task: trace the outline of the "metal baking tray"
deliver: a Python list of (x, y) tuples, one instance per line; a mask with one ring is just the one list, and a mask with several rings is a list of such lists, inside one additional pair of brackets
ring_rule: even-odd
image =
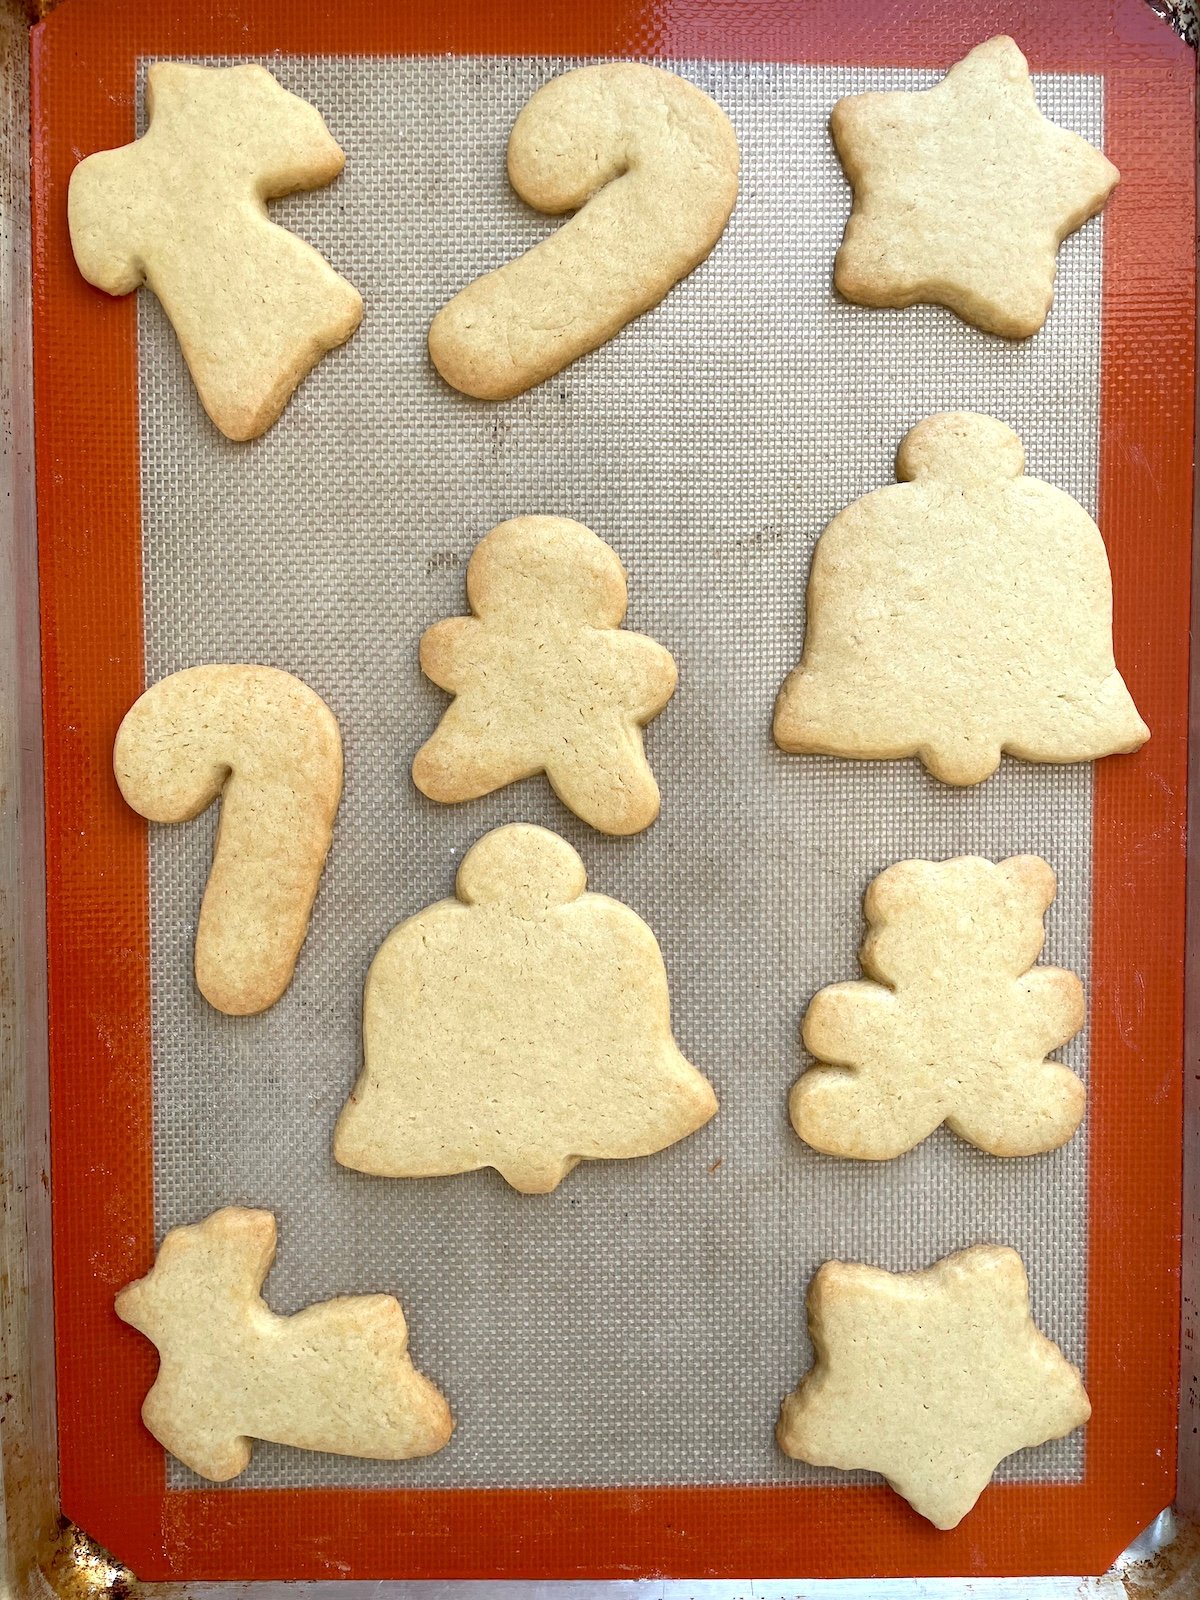
[[(1195, 1397), (1196, 1072), (1180, 1073), (1183, 807), (1191, 804), (1184, 586), (1173, 568), (1191, 523), (1192, 63), (1186, 47), (1142, 0), (955, 8), (875, 3), (832, 17), (817, 3), (604, 3), (548, 15), (535, 3), (420, 5), (368, 14), (319, 3), (108, 7), (99, 0), (68, 0), (42, 21), (4, 5), (4, 570), (0, 599), (0, 1019), (5, 1263), (0, 1285), (6, 1578), (14, 1593), (264, 1590), (292, 1578), (324, 1587), (369, 1579), (398, 1594), (1007, 1596), (1200, 1593), (1200, 1466)], [(409, 117), (436, 116), (487, 147), (454, 158), (471, 203), (443, 258), (425, 248), (406, 313), (417, 326), (444, 273), (471, 276), (481, 236), (504, 256), (529, 239), (530, 217), (505, 192), (481, 219), (512, 109), (565, 61), (626, 55), (663, 61), (728, 97), (757, 134), (780, 114), (799, 142), (812, 135), (811, 103), (908, 72), (924, 83), (982, 38), (1007, 29), (1022, 43), (1056, 115), (1102, 133), (1126, 178), (1103, 229), (1065, 247), (1058, 334), (1043, 339), (1044, 367), (1009, 368), (934, 310), (864, 325), (895, 373), (912, 369), (913, 334), (953, 341), (990, 397), (1025, 425), (1031, 467), (1098, 505), (1118, 584), (1118, 655), (1158, 714), (1145, 780), (1104, 775), (1087, 795), (1094, 910), (1063, 891), (1048, 956), (1084, 930), (1096, 996), (1084, 1052), (1096, 1103), (1088, 1172), (1062, 1169), (1062, 1204), (1076, 1190), (1088, 1213), (1088, 1358), (1121, 1426), (1096, 1429), (1097, 1451), (1017, 1470), (961, 1544), (938, 1543), (883, 1492), (794, 1474), (737, 1452), (696, 1482), (694, 1459), (652, 1453), (675, 1404), (646, 1424), (642, 1466), (600, 1457), (577, 1478), (557, 1460), (538, 1478), (536, 1431), (510, 1480), (489, 1460), (428, 1481), (287, 1477), (282, 1457), (259, 1447), (252, 1484), (214, 1493), (160, 1460), (127, 1403), (153, 1354), (110, 1341), (111, 1284), (207, 1195), (270, 1204), (170, 1154), (206, 1110), (177, 1093), (187, 1053), (151, 1049), (167, 1031), (251, 1082), (251, 1055), (189, 1011), (123, 1011), (131, 949), (169, 971), (170, 907), (192, 896), (210, 848), (204, 832), (157, 842), (110, 820), (104, 752), (120, 697), (215, 644), (177, 599), (192, 577), (178, 553), (204, 531), (174, 504), (184, 483), (219, 525), (206, 559), (252, 550), (255, 535), (224, 531), (243, 479), (287, 499), (269, 454), (212, 453), (169, 331), (150, 296), (78, 312), (60, 195), (72, 160), (134, 132), (146, 59), (260, 58), (325, 109), (340, 139), (401, 84)], [(925, 391), (966, 406), (972, 390), (937, 365), (894, 404), (863, 375), (834, 420), (868, 416), (851, 465), (807, 466), (809, 488), (716, 528), (717, 482), (669, 531), (663, 554), (637, 521), (647, 479), (606, 477), (585, 424), (556, 459), (563, 418), (638, 406), (638, 361), (690, 359), (729, 294), (718, 261), (661, 315), (561, 387), (562, 414), (518, 402), (493, 416), (454, 409), (437, 446), (464, 471), (396, 535), (413, 543), (393, 676), (402, 719), (384, 745), (398, 773), (441, 701), (405, 663), (418, 623), (460, 609), (462, 563), (496, 503), (577, 514), (618, 545), (634, 573), (632, 623), (669, 640), (685, 665), (675, 732), (652, 730), (656, 764), (693, 834), (712, 817), (686, 812), (705, 695), (725, 693), (722, 619), (709, 612), (714, 665), (688, 659), (687, 562), (769, 587), (761, 632), (798, 648), (804, 565), (821, 522), (856, 494), (885, 481), (901, 415), (920, 415)], [(518, 796), (432, 818), (405, 799), (389, 843), (410, 855), (379, 903), (334, 880), (368, 926), (350, 972), (398, 916), (445, 891), (454, 858), (491, 824), (521, 816), (561, 828), (584, 853), (594, 885), (639, 905), (665, 942), (677, 1016), (701, 1017), (712, 980), (670, 880), (687, 849), (660, 823), (642, 857), (591, 837), (527, 784)], [(772, 951), (791, 1010), (752, 1042), (775, 1061), (755, 1103), (769, 1108), (797, 1069), (793, 1030), (806, 992), (852, 969), (866, 861), (887, 862), (891, 834), (856, 858), (842, 822), (843, 877), (807, 943), (787, 928)], [(916, 774), (895, 778), (914, 816), (912, 853), (999, 847), (1034, 818), (1061, 850), (1079, 776), (1027, 791), (1018, 772), (965, 820), (948, 822)], [(349, 377), (374, 407), (371, 320), (402, 287), (374, 284), (364, 232), (389, 199), (345, 182), (336, 195), (284, 201), (274, 213), (329, 253), (364, 251), (351, 278), (374, 291)], [(892, 792), (822, 766), (810, 789), (772, 752), (755, 783), (793, 785), (741, 826), (760, 839), (822, 801), (878, 809)], [(952, 1172), (965, 1198), (941, 1200), (933, 1232), (1008, 1214), (956, 1153), (937, 1147), (923, 1178)], [(119, 660), (104, 618), (142, 553), (140, 599), (176, 596)], [(778, 1182), (779, 1172), (714, 1131), (705, 1159), (729, 1186), (712, 1217), (742, 1204), (736, 1182)], [(404, 374), (401, 426), (420, 427), (435, 406), (406, 331), (376, 331)], [(347, 390), (311, 381), (293, 403), (292, 434), (329, 437)], [(766, 401), (762, 484), (784, 483), (797, 422)], [(747, 246), (780, 173), (766, 161), (743, 170), (744, 217), (727, 254)], [(1092, 397), (1062, 338), (1090, 310), (1103, 315)], [(127, 1079), (93, 1064), (136, 1058), (174, 1088), (170, 1102), (126, 1095)], [(820, 1167), (787, 1193), (848, 1207), (866, 1193)], [(337, 1103), (351, 1046), (330, 1045), (305, 1092)], [(561, 1196), (613, 1226), (620, 1185), (605, 1177)], [(308, 619), (299, 603), (282, 635), (250, 634), (296, 670)], [(1061, 1570), (1069, 1551), (1129, 1544), (1106, 1576)], [(784, 866), (760, 878), (767, 898), (804, 885), (804, 861), (780, 845)], [(845, 199), (816, 181), (815, 262)], [(267, 1292), (312, 1299), (303, 1267), (283, 1254)], [(348, 943), (347, 928), (316, 922), (308, 954), (314, 968)], [(415, 1243), (403, 1261), (413, 1330), (426, 1323)], [(691, 1023), (695, 1058), (721, 1053), (720, 1019)], [(469, 1201), (495, 1231), (508, 1213), (483, 1179)], [(724, 375), (753, 419), (755, 372), (729, 367)], [(796, 1297), (788, 1383), (802, 1370), (803, 1312)], [(301, 676), (331, 672), (334, 701), (358, 688), (318, 659)], [(408, 158), (434, 164), (438, 146), (425, 125)], [(1138, 1161), (1110, 1164), (1119, 1137), (1146, 1146)], [(455, 1223), (432, 1200), (419, 1239)], [(1113, 908), (1128, 883), (1141, 893), (1139, 918)], [(808, 946), (827, 946), (819, 972), (795, 966)], [(528, 504), (538, 470), (558, 504)], [(1091, 404), (1098, 423), (1091, 453), (1078, 414)], [(30, 154), (44, 223), (31, 228)], [(383, 112), (371, 125), (378, 140), (404, 130)], [(755, 337), (752, 314), (730, 329), (734, 346)], [(760, 644), (746, 676), (776, 671)], [(800, 142), (791, 156), (814, 168), (821, 152)], [(733, 1106), (750, 1079), (718, 1084)], [(331, 1280), (325, 1292), (385, 1285)], [(148, 1462), (163, 1480), (146, 1500)], [(309, 1255), (327, 1262), (318, 1227)]]

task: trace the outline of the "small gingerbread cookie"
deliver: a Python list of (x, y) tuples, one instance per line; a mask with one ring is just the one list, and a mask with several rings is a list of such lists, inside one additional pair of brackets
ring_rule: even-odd
[(342, 1165), (390, 1177), (429, 1177), (495, 1167), (512, 1187), (527, 1193), (549, 1192), (580, 1160), (626, 1158), (657, 1152), (696, 1130), (714, 1115), (717, 1103), (709, 1082), (681, 1055), (672, 1036), (666, 973), (652, 930), (623, 904), (586, 890), (584, 863), (567, 842), (545, 829), (518, 823), (492, 831), (471, 847), (458, 870), (456, 898), (430, 906), (391, 931), (371, 965), (363, 998), (364, 1069), (337, 1126), (333, 1153)]
[(429, 355), (442, 377), (455, 388), (477, 398), (496, 400), (520, 394), (611, 338), (632, 319), (654, 306), (710, 253), (724, 230), (737, 196), (739, 157), (737, 138), (724, 112), (703, 92), (673, 72), (627, 61), (576, 68), (539, 88), (516, 120), (508, 146), (508, 173), (514, 190), (530, 205), (551, 215), (576, 210), (573, 218), (518, 259), (470, 283), (436, 315), (429, 332)]
[(288, 986), (306, 933), (342, 789), (342, 746), (337, 722), (326, 704), (299, 679), (270, 667), (213, 665), (178, 671), (147, 690), (123, 718), (114, 746), (114, 772), (127, 804), (153, 822), (178, 822), (192, 819), (220, 796), (222, 805), (212, 867), (201, 906), (195, 948), (196, 982), (202, 994), (218, 1010), (235, 1015), (254, 1014), (272, 1005)]
[(1026, 855), (995, 864), (970, 856), (942, 863), (903, 861), (877, 876), (865, 897), (869, 932), (860, 958), (871, 981), (834, 984), (816, 994), (803, 1020), (803, 1040), (818, 1062), (797, 1081), (789, 1101), (792, 1124), (802, 1139), (823, 1152), (859, 1159), (886, 1160), (911, 1149), (943, 1122), (982, 1150), (1001, 1156), (1029, 1155), (1054, 1149), (1069, 1140), (1084, 1115), (1085, 1087), (1070, 1069), (1045, 1057), (1077, 1033), (1085, 1017), (1082, 983), (1068, 970), (1034, 966), (1044, 941), (1043, 917), (1056, 892), (1055, 874), (1043, 859)]
[(957, 786), (978, 783), (996, 771), (1003, 751), (1032, 761), (1074, 762), (1137, 749), (1149, 736), (1113, 659), (1111, 578), (1103, 539), (1090, 517), (1073, 498), (1041, 481), (1025, 477), (1022, 443), (1002, 422), (976, 414), (950, 413), (931, 416), (909, 431), (896, 458), (900, 484), (869, 493), (836, 516), (820, 536), (812, 562), (803, 658), (779, 693), (774, 720), (775, 740), (783, 750), (877, 759), (917, 755), (937, 778)]
[(626, 573), (614, 550), (581, 524), (562, 518), (529, 516), (499, 524), (476, 547), (467, 570), (467, 593), (473, 615), (440, 621), (422, 637), (419, 660), (428, 678), (457, 697), (413, 762), (413, 781), (429, 798), (446, 803), (467, 800), (543, 771), (557, 794), (579, 817), (606, 834), (628, 834), (647, 828), (659, 814), (659, 791), (644, 754), (641, 728), (662, 710), (677, 686), (672, 656), (651, 639), (619, 628), (626, 609)]
[(816, 1362), (796, 1391), (784, 1399), (776, 1435), (786, 1454), (815, 1465), (878, 1471), (914, 1509), (940, 1529), (952, 1529), (971, 1510), (1000, 1462), (1013, 1452), (1064, 1436), (1087, 1421), (1092, 1411), (1079, 1372), (1035, 1326), (1030, 1310), (1028, 1282), (1020, 1256), (1008, 1247), (978, 1246), (945, 1258), (922, 1272), (894, 1273), (864, 1265), (827, 1262), (816, 1273), (808, 1292), (808, 1321)]
[(272, 1313), (259, 1292), (275, 1257), (276, 1223), (270, 1212), (228, 1207), (197, 1224), (175, 1228), (165, 1236), (151, 1272), (117, 1294), (116, 1312), (158, 1346), (161, 1367), (141, 1409), (145, 1425), (165, 1449), (198, 1474), (216, 1482), (236, 1477), (250, 1463), (253, 1439), (372, 1459), (399, 1460), (431, 1454), (446, 1445), (454, 1425), (443, 1395), (412, 1366), (404, 1311), (392, 1296), (381, 1294), (340, 1297), (283, 1317)]
[(341, 172), (345, 158), (316, 109), (283, 89), (259, 64), (211, 68), (161, 61), (149, 70), (146, 92), (149, 128), (136, 143), (87, 157), (72, 172), (68, 200), (69, 227), (77, 265), (88, 282), (112, 295), (127, 295), (145, 282), (158, 296), (175, 329), (203, 405), (216, 426), (231, 439), (246, 440), (264, 433), (277, 419), (300, 381), (326, 352), (349, 338), (361, 321), (362, 302), (358, 292), (306, 243), (268, 219), (266, 200), (327, 184)]
[(1052, 301), (1058, 247), (1064, 238), (1102, 208), (1119, 177), (1116, 167), (1085, 140), (1050, 123), (1038, 110), (1025, 58), (1010, 37), (997, 37), (975, 48), (930, 91), (859, 94), (837, 102), (830, 125), (841, 162), (854, 190), (854, 205), (835, 264), (835, 285), (846, 298), (866, 305), (904, 307), (923, 301), (941, 304), (986, 331), (1015, 338), (1031, 336), (1043, 325)]

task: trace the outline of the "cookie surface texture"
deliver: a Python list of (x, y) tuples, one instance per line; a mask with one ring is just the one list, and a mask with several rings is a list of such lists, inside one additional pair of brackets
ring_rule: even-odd
[(287, 1317), (275, 1315), (259, 1293), (275, 1256), (276, 1226), (272, 1213), (233, 1207), (219, 1210), (200, 1223), (175, 1228), (164, 1237), (152, 1270), (116, 1296), (116, 1313), (157, 1345), (161, 1365), (141, 1411), (146, 1426), (164, 1448), (199, 1475), (218, 1482), (237, 1476), (250, 1463), (253, 1439), (372, 1459), (396, 1460), (431, 1454), (446, 1444), (455, 1425), (441, 1393), (412, 1366), (405, 1317), (396, 1299), (384, 1294), (346, 1296), (315, 1304)]
[(808, 1323), (816, 1361), (797, 1389), (783, 1401), (776, 1437), (786, 1454), (814, 1465), (878, 1471), (913, 1508), (940, 1529), (953, 1528), (971, 1510), (1001, 1460), (1016, 1451), (1062, 1437), (1087, 1421), (1092, 1411), (1079, 1373), (1035, 1326), (1031, 1316), (1027, 1278), (1020, 1256), (1008, 1247), (978, 1246), (945, 1258), (924, 1271), (895, 1274), (869, 1266), (827, 1261), (814, 1276), (808, 1292)]
[(679, 1052), (671, 1031), (666, 973), (658, 946), (647, 924), (619, 902), (586, 891), (586, 872), (576, 852), (555, 833), (518, 823), (489, 832), (468, 851), (457, 873), (457, 898), (433, 904), (392, 931), (371, 963), (364, 994), (364, 1069), (337, 1126), (333, 1153), (342, 1165), (392, 1177), (431, 1177), (494, 1166), (513, 1188), (528, 1193), (550, 1192), (580, 1160), (648, 1155), (682, 1139), (713, 1117), (717, 1102), (710, 1084)]
[(202, 403), (215, 425), (229, 438), (242, 441), (263, 434), (278, 418), (298, 384), (324, 354), (350, 337), (362, 318), (361, 296), (310, 245), (269, 220), (265, 200), (326, 185), (341, 172), (345, 158), (316, 109), (287, 91), (260, 65), (206, 68), (162, 61), (149, 69), (146, 92), (149, 127), (133, 144), (89, 156), (76, 167), (69, 182), (68, 217), (75, 259), (86, 281), (112, 295), (126, 295), (145, 283), (155, 292), (175, 330)]
[(909, 431), (897, 456), (899, 484), (868, 493), (834, 518), (816, 543), (808, 589), (808, 620), (802, 662), (786, 681), (775, 704), (774, 735), (782, 750), (866, 758), (919, 757), (938, 779), (958, 786), (978, 783), (995, 772), (1003, 752), (1033, 761), (1073, 762), (1136, 749), (1150, 736), (1113, 661), (1111, 572), (1100, 531), (1076, 500), (1046, 483), (1025, 476), (1021, 441), (1004, 423), (976, 414), (944, 413), (928, 418)]
[(323, 700), (293, 675), (268, 667), (215, 665), (185, 669), (160, 681), (141, 696), (120, 724), (114, 747), (114, 771), (124, 798), (132, 808), (153, 822), (180, 822), (194, 818), (220, 796), (221, 811), (212, 864), (199, 915), (195, 951), (197, 987), (217, 1010), (236, 1015), (256, 1013), (273, 1004), (288, 986), (306, 933), (342, 790), (342, 746), (337, 722)]
[(626, 609), (626, 574), (616, 553), (586, 527), (563, 518), (525, 517), (500, 524), (477, 545), (466, 572), (471, 617), (450, 618), (431, 627), (421, 640), (420, 663), (428, 678), (457, 697), (413, 762), (413, 780), (424, 794), (443, 803), (467, 800), (543, 771), (562, 801), (592, 826), (608, 834), (628, 834), (647, 828), (659, 814), (659, 792), (643, 750), (642, 727), (662, 710), (677, 686), (674, 660), (656, 641), (619, 628)]
[(1080, 137), (1049, 122), (1038, 110), (1026, 60), (1011, 38), (997, 37), (975, 48), (932, 89), (916, 92), (867, 93), (844, 98), (834, 107), (830, 126), (841, 162), (854, 191), (853, 208), (835, 264), (835, 285), (846, 298), (865, 305), (903, 307), (922, 302), (940, 303), (985, 331), (1015, 338), (1029, 337), (1043, 325), (1051, 305), (1060, 241), (1102, 208), (1120, 175), (1103, 154)]
[(577, 68), (550, 81), (535, 93), (514, 123), (508, 146), (508, 172), (513, 189), (527, 204), (545, 213), (577, 212), (572, 219), (526, 254), (469, 284), (436, 315), (429, 332), (429, 355), (442, 377), (455, 388), (477, 398), (496, 400), (522, 393), (608, 340), (632, 319), (654, 306), (710, 253), (725, 228), (737, 197), (739, 156), (736, 134), (724, 113), (704, 92), (671, 72), (631, 61)]
[(868, 933), (860, 958), (870, 981), (833, 984), (816, 994), (803, 1020), (803, 1044), (818, 1061), (795, 1084), (788, 1104), (792, 1123), (799, 1136), (819, 1151), (858, 1159), (885, 1160), (910, 1150), (942, 1123), (980, 1148), (997, 1156), (1031, 1155), (1057, 1148), (1072, 1136), (1084, 1115), (1085, 1087), (1069, 1067), (1044, 1059), (1077, 1033), (1085, 1017), (1083, 988), (1076, 974), (1035, 964), (1044, 942), (1043, 917), (1057, 890), (1054, 872), (1042, 859), (1025, 855), (994, 864), (971, 856), (940, 863), (905, 860), (876, 877), (865, 898)]

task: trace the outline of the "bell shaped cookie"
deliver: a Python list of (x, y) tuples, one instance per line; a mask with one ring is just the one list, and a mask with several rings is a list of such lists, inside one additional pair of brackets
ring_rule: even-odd
[(276, 421), (298, 384), (327, 351), (348, 339), (362, 320), (361, 296), (310, 245), (268, 219), (266, 200), (327, 184), (341, 172), (345, 158), (317, 110), (285, 89), (260, 65), (208, 68), (170, 61), (151, 66), (145, 91), (150, 124), (144, 136), (130, 145), (88, 156), (72, 173), (67, 204), (71, 239), (79, 270), (90, 284), (120, 297), (147, 283), (159, 298), (175, 329), (201, 400), (213, 423), (230, 439), (245, 440), (261, 435)]
[(854, 191), (854, 205), (835, 264), (835, 284), (846, 298), (866, 305), (904, 307), (920, 302), (940, 303), (983, 330), (1015, 338), (1027, 337), (1042, 327), (1051, 306), (1058, 248), (1064, 238), (1102, 208), (1120, 175), (1106, 157), (1082, 138), (1049, 122), (1038, 109), (1026, 60), (1012, 39), (1002, 35), (976, 47), (932, 89), (916, 92), (865, 93), (839, 100), (832, 113), (831, 129), (841, 162)]
[(642, 727), (662, 710), (676, 687), (676, 668), (670, 653), (648, 637), (620, 629), (626, 606), (626, 573), (614, 550), (584, 526), (564, 518), (529, 516), (499, 524), (477, 545), (467, 569), (467, 591), (473, 615), (439, 621), (422, 637), (419, 660), (427, 677), (457, 697), (413, 762), (413, 781), (429, 798), (444, 802), (466, 801), (542, 771), (565, 804), (593, 827), (608, 834), (628, 834), (647, 828), (659, 814), (659, 791), (643, 750)]
[(617, 901), (586, 891), (584, 864), (568, 843), (543, 828), (518, 823), (492, 831), (468, 850), (457, 875), (457, 898), (430, 906), (391, 931), (371, 964), (364, 995), (364, 1068), (336, 1128), (334, 1153), (340, 1164), (392, 1177), (432, 1177), (494, 1166), (512, 1187), (527, 1193), (549, 1192), (581, 1160), (647, 1156), (683, 1138), (713, 1117), (717, 1103), (709, 1082), (680, 1054), (671, 1032), (666, 974), (659, 947), (646, 923)]
[(1072, 1137), (1084, 1114), (1085, 1087), (1069, 1067), (1045, 1058), (1077, 1033), (1085, 1017), (1082, 984), (1072, 972), (1034, 965), (1044, 942), (1044, 914), (1054, 898), (1057, 880), (1046, 861), (1027, 855), (996, 864), (977, 858), (899, 862), (874, 879), (865, 899), (869, 931), (860, 959), (871, 981), (832, 984), (814, 996), (803, 1021), (803, 1040), (818, 1062), (794, 1086), (788, 1106), (799, 1137), (823, 1153), (881, 1161), (911, 1150), (943, 1122), (979, 1148), (999, 1156), (1030, 1155), (1054, 1149)]
[(795, 1392), (784, 1400), (775, 1436), (785, 1453), (816, 1466), (875, 1470), (924, 1517), (941, 1529), (954, 1528), (973, 1507), (1001, 1461), (1013, 1452), (1064, 1436), (1088, 1420), (1092, 1411), (1079, 1372), (1032, 1322), (1026, 1274), (1020, 1256), (1009, 1247), (977, 1246), (943, 1259), (924, 1271), (897, 1274), (866, 1265), (826, 1262), (815, 1275), (808, 1291), (808, 1322), (816, 1361)]
[(454, 1425), (440, 1392), (412, 1367), (405, 1317), (396, 1299), (384, 1294), (345, 1296), (310, 1306), (290, 1316), (277, 1316), (264, 1302), (260, 1290), (275, 1257), (276, 1223), (270, 1212), (230, 1207), (166, 1234), (151, 1272), (117, 1294), (116, 1313), (158, 1346), (161, 1367), (141, 1410), (147, 1428), (169, 1452), (201, 1476), (220, 1482), (239, 1475), (251, 1460), (253, 1438), (309, 1449), (374, 1459), (399, 1460), (431, 1454), (446, 1445)]
[(897, 455), (899, 484), (869, 493), (835, 517), (817, 541), (808, 588), (808, 621), (802, 661), (785, 682), (775, 706), (774, 737), (783, 750), (877, 759), (918, 755), (935, 777), (954, 785), (976, 784), (994, 773), (1004, 752), (1032, 761), (1071, 762), (1135, 750), (1150, 736), (1113, 662), (1111, 577), (1098, 527), (1075, 500), (1044, 482), (1023, 476), (1024, 453), (1018, 436), (994, 418), (961, 412), (931, 416), (908, 432)]

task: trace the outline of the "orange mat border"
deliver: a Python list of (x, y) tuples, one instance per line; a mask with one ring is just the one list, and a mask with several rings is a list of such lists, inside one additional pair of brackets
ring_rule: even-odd
[[(1025, 3), (767, 0), (715, 5), (706, 0), (437, 0), (270, 3), (66, 0), (32, 31), (36, 422), (45, 728), (54, 1235), (59, 1435), (63, 1510), (145, 1579), (259, 1578), (991, 1575), (1098, 1572), (1173, 1496), (1176, 1417), (1193, 376), (1193, 66), (1190, 54), (1139, 0), (1029, 0)], [(133, 137), (136, 56), (298, 53), (552, 53), (939, 66), (1000, 30), (1014, 34), (1036, 68), (1105, 74), (1108, 149), (1124, 174), (1105, 221), (1100, 513), (1115, 576), (1117, 656), (1155, 736), (1140, 755), (1099, 763), (1095, 785), (1088, 1385), (1095, 1405), (1080, 1486), (995, 1485), (957, 1531), (938, 1534), (886, 1489), (773, 1487), (552, 1490), (166, 1490), (163, 1454), (137, 1420), (155, 1354), (112, 1314), (115, 1289), (147, 1268), (153, 1251), (146, 829), (120, 802), (109, 764), (118, 719), (143, 687), (135, 307), (87, 288), (73, 267), (65, 219), (66, 182), (81, 155)]]

